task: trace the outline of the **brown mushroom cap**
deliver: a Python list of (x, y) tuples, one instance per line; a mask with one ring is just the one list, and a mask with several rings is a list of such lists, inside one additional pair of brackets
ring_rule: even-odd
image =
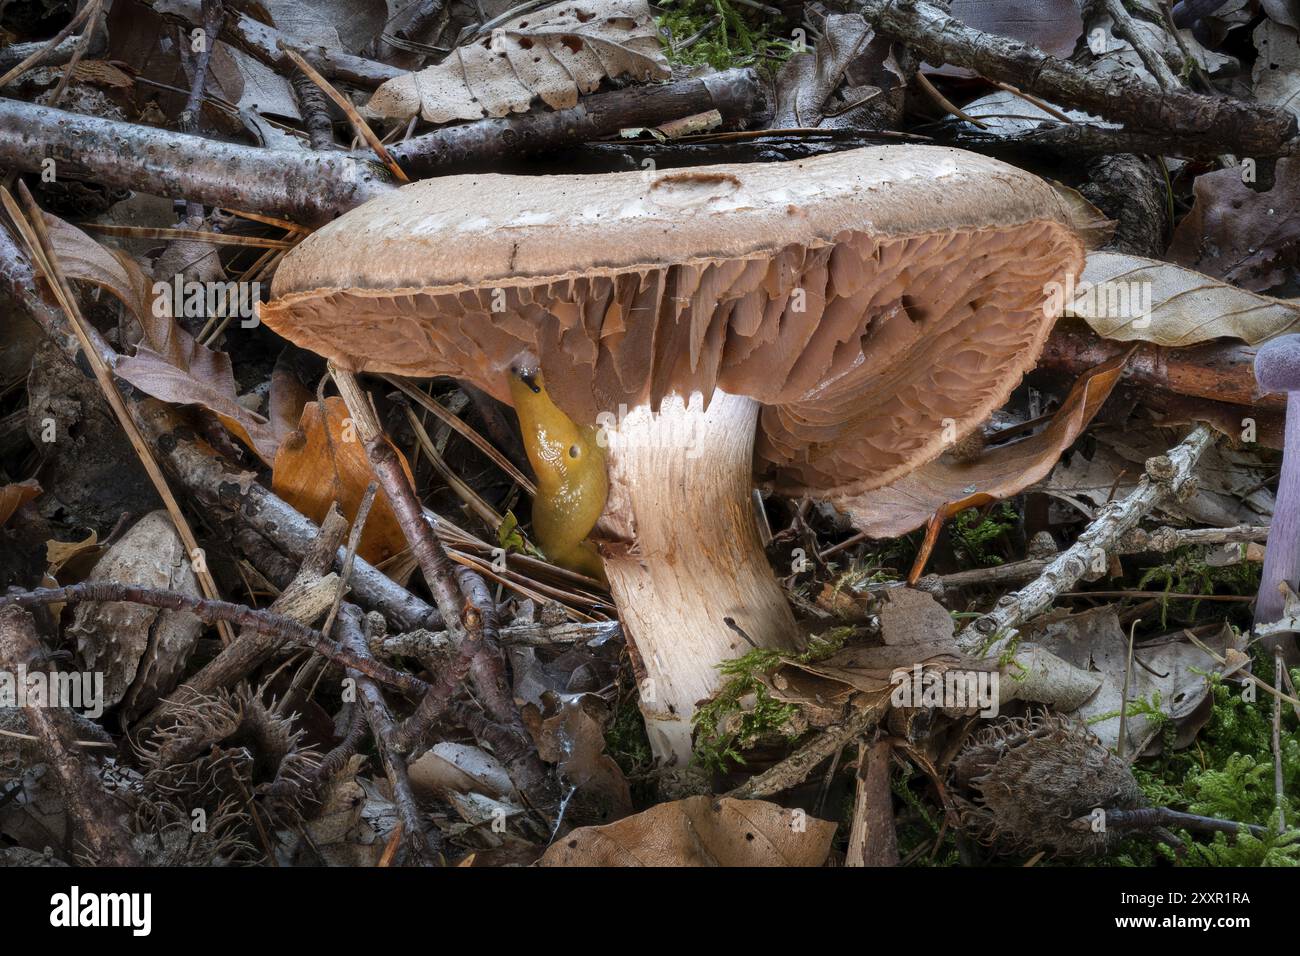
[(468, 175), (422, 181), (367, 203), (314, 233), (286, 257), (261, 318), (279, 334), (354, 371), (462, 377), (508, 402), (503, 371), (523, 353), (537, 355), (556, 403), (580, 423), (677, 394), (725, 392), (749, 396), (764, 404), (754, 464), (783, 488), (833, 496), (877, 488), (938, 455), (952, 436), (966, 434), (1001, 404), (1035, 361), (1055, 317), (1046, 307), (1045, 287), (1081, 270), (1085, 253), (1071, 225), (1071, 206), (1051, 185), (1027, 172), (977, 154), (941, 147), (891, 146), (847, 151), (798, 162), (583, 176)]

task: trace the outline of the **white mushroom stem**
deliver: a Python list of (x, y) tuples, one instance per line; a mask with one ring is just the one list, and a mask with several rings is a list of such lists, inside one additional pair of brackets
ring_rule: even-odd
[(794, 651), (799, 637), (789, 604), (766, 559), (752, 509), (752, 455), (759, 405), (753, 400), (716, 391), (706, 412), (698, 392), (687, 405), (676, 395), (664, 400), (657, 415), (644, 405), (622, 414), (616, 428), (605, 428), (610, 484), (606, 522), (635, 544), (630, 553), (606, 558), (605, 569), (626, 633), (645, 666), (646, 678), (641, 685), (641, 707), (654, 753), (664, 762), (684, 766), (691, 754), (691, 718), (698, 702), (712, 695), (723, 682), (717, 665), (747, 653), (752, 646)]

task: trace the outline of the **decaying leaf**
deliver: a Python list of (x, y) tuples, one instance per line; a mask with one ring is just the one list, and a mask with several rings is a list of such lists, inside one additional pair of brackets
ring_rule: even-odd
[(949, 515), (970, 506), (1011, 496), (1048, 475), (1064, 450), (1071, 445), (1096, 414), (1119, 379), (1127, 358), (1124, 354), (1097, 367), (1077, 381), (1045, 429), (1031, 437), (993, 448), (969, 460), (958, 460), (948, 453), (889, 486), (836, 501), (836, 506), (849, 515), (855, 528), (875, 538), (897, 537), (922, 526), (941, 508)]
[[(1121, 341), (1147, 341), (1163, 346), (1186, 346), (1218, 338), (1234, 337), (1253, 345), (1300, 327), (1300, 304), (1250, 292), (1176, 265), (1133, 255), (1099, 251), (1090, 253), (1073, 302), (1066, 305), (1064, 315), (1083, 318), (1098, 335)], [(1142, 300), (1143, 309), (1132, 308), (1135, 300)], [(1120, 304), (1120, 297), (1128, 297), (1129, 305)]]
[(1168, 254), (1174, 262), (1253, 291), (1263, 291), (1281, 285), (1297, 262), (1297, 244), (1300, 240), (1300, 159), (1282, 158), (1277, 161), (1273, 187), (1266, 192), (1257, 192), (1244, 182), (1241, 168), (1229, 168), (1203, 174), (1194, 181), (1194, 206), (1177, 226)]
[(581, 804), (573, 810), (581, 818), (592, 818), (612, 821), (626, 816), (632, 809), (630, 790), (619, 765), (605, 752), (605, 739), (602, 724), (584, 708), (582, 698), (564, 701), (559, 712), (543, 721), (538, 741), (539, 753), (543, 760), (556, 764), (565, 783), (572, 787)]
[[(325, 402), (324, 417), (318, 402), (309, 403), (303, 410), (298, 432), (286, 439), (275, 456), (272, 475), (272, 490), (303, 514), (319, 524), (336, 501), (349, 522), (354, 520), (368, 484), (374, 479), (367, 455), (341, 397), (328, 397)], [(372, 564), (377, 564), (405, 550), (405, 538), (386, 494), (379, 490), (370, 510), (357, 553)]]
[(1254, 97), (1261, 102), (1278, 106), (1300, 116), (1300, 36), (1294, 24), (1288, 25), (1265, 18), (1254, 30), (1252, 37), (1259, 54), (1252, 71)]
[(40, 485), (32, 478), (24, 481), (0, 486), (0, 526), (4, 525), (18, 508), (37, 497), (41, 491)]
[(119, 299), (139, 324), (144, 337), (134, 356), (120, 358), (114, 373), (147, 394), (169, 403), (202, 405), (217, 414), (223, 424), (269, 464), (281, 437), (263, 417), (239, 404), (230, 357), (200, 344), (171, 317), (169, 297), (153, 297), (151, 281), (126, 253), (109, 250), (72, 225), (46, 213), (51, 240), (66, 274), (104, 289)]
[(553, 110), (573, 108), (579, 95), (594, 92), (604, 79), (630, 76), (644, 80), (665, 78), (670, 74), (646, 0), (572, 0), (520, 15), (452, 52), (443, 62), (421, 71), (384, 82), (365, 107), (370, 116), (404, 121), (417, 114), (433, 124), (526, 112), (537, 97)]
[[(174, 688), (204, 626), (190, 613), (161, 609), (125, 602), (79, 604), (68, 635), (76, 641), (78, 657), (85, 670), (103, 673), (103, 704), (107, 707), (121, 703), (128, 716), (140, 713)], [(201, 596), (193, 568), (168, 514), (163, 509), (146, 515), (118, 540), (96, 564), (89, 580), (108, 581), (174, 591), (196, 597)]]
[[(1125, 754), (1138, 754), (1153, 746), (1157, 748), (1164, 718), (1171, 719), (1179, 726), (1174, 747), (1187, 746), (1210, 715), (1209, 684), (1205, 676), (1221, 669), (1209, 655), (1186, 640), (1162, 639), (1137, 645), (1129, 679), (1127, 704), (1122, 704), (1128, 653), (1128, 638), (1113, 606), (1049, 619), (1033, 639), (1073, 665), (1097, 674), (1101, 679), (1097, 693), (1068, 713), (1079, 719), (1111, 750), (1118, 748), (1121, 709), (1127, 708)], [(1238, 646), (1230, 626), (1205, 642), (1219, 652)]]
[(783, 65), (776, 79), (776, 111), (770, 124), (773, 128), (818, 127), (823, 119), (831, 96), (843, 80), (849, 64), (862, 50), (872, 37), (872, 31), (860, 14), (837, 14), (826, 16), (821, 35), (813, 51), (795, 54)]
[(539, 861), (539, 866), (646, 866), (743, 867), (768, 866), (817, 867), (825, 863), (837, 824), (815, 818), (802, 811), (763, 801), (697, 796), (664, 804), (605, 826), (578, 828), (552, 845)]
[(513, 793), (514, 789), (507, 771), (495, 757), (476, 746), (444, 741), (436, 745), (409, 765), (408, 774), (413, 791), (418, 794), (441, 797), (447, 791), (459, 793), (479, 792), (492, 797), (502, 797)]

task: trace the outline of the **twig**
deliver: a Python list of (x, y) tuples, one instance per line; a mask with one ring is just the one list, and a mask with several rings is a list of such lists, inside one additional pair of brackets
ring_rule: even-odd
[(88, 582), (61, 588), (41, 589), (0, 595), (0, 608), (11, 606), (26, 608), (53, 604), (91, 602), (129, 602), (176, 611), (185, 611), (210, 624), (223, 621), (262, 633), (270, 633), (305, 645), (340, 665), (355, 668), (380, 682), (408, 694), (421, 695), (428, 691), (429, 685), (420, 679), (368, 659), (359, 659), (356, 655), (295, 620), (277, 614), (224, 601), (202, 598), (171, 591), (143, 588), (112, 582)]
[(854, 738), (872, 730), (888, 710), (889, 696), (886, 692), (851, 714), (844, 721), (821, 732), (779, 763), (765, 771), (752, 777), (725, 795), (739, 799), (762, 799), (800, 784), (825, 760), (830, 758)]
[[(1107, 828), (1123, 829), (1152, 829), (1164, 826), (1174, 826), (1194, 832), (1220, 832), (1236, 836), (1243, 827), (1255, 837), (1266, 836), (1266, 828), (1258, 825), (1202, 816), (1175, 810), (1167, 807), (1127, 809), (1118, 808), (1105, 810), (1105, 820)], [(1090, 814), (1073, 821), (1071, 825), (1079, 829), (1089, 829), (1095, 824)]]
[(1214, 434), (1207, 426), (1198, 425), (1168, 454), (1148, 459), (1146, 473), (1133, 491), (1122, 500), (1109, 502), (1098, 511), (1095, 519), (1070, 547), (1051, 562), (1037, 579), (1019, 591), (1004, 596), (994, 610), (976, 619), (959, 635), (958, 644), (968, 653), (999, 654), (1005, 642), (1020, 624), (1049, 608), (1059, 595), (1090, 574), (1099, 574), (1106, 569), (1109, 555), (1123, 536), (1157, 505), (1170, 498), (1177, 499), (1196, 490), (1193, 471), (1202, 454), (1214, 442)]
[(335, 103), (348, 119), (354, 130), (370, 147), (377, 156), (388, 168), (399, 183), (410, 183), (410, 178), (390, 155), (386, 148), (351, 102), (339, 92), (295, 50), (281, 42), (281, 49), (308, 78), (314, 83)]
[[(347, 674), (356, 684), (362, 706), (392, 791), (393, 800), (403, 827), (403, 836), (416, 862), (425, 865), (433, 864), (438, 848), (429, 842), (427, 827), (412, 792), (404, 755), (391, 744), (396, 731), (390, 711), (378, 686), (364, 672), (350, 667)], [(369, 653), (361, 628), (361, 611), (351, 604), (343, 606), (338, 623), (343, 646), (359, 659), (369, 661)]]
[(915, 78), (918, 84), (925, 93), (942, 109), (954, 116), (981, 129), (987, 129), (988, 125), (979, 119), (971, 116), (947, 99), (922, 72), (916, 71)]
[[(546, 774), (514, 700), (506, 674), (503, 654), (495, 639), (496, 607), (480, 577), (466, 568), (456, 568), (419, 501), (396, 452), (382, 430), (368, 398), (354, 375), (331, 364), (329, 370), (347, 407), (375, 475), (388, 498), (402, 531), (417, 561), (460, 658), (469, 661), (469, 672), (486, 708), (496, 724), (508, 730), (510, 741), (497, 741), (496, 747), (506, 746), (501, 758), (518, 772), (520, 789), (537, 791), (546, 787)], [(402, 729), (402, 743), (412, 746), (447, 704), (440, 694), (431, 694)]]
[(856, 0), (854, 5), (879, 32), (912, 48), (933, 64), (950, 63), (1037, 94), (1061, 106), (1071, 106), (1139, 129), (1193, 134), (1220, 151), (1240, 151), (1254, 157), (1285, 154), (1296, 134), (1296, 118), (1285, 110), (1224, 97), (1214, 97), (1175, 90), (1162, 90), (1135, 77), (1104, 75), (1050, 56), (1026, 43), (972, 29), (937, 6), (917, 0)]
[[(1275, 807), (1278, 817), (1277, 823), (1278, 833), (1286, 832), (1284, 781), (1281, 744), (1281, 724), (1282, 700), (1280, 695), (1274, 697), (1271, 745), (1274, 761)], [(1280, 686), (1282, 682), (1281, 678), (1286, 667), (1285, 657), (1281, 646), (1275, 646), (1273, 656), (1275, 668), (1275, 680)]]
[[(0, 76), (0, 88), (4, 87), (40, 62), (50, 54), (82, 24), (93, 12), (97, 12), (98, 3), (89, 3), (78, 12), (58, 34), (45, 44)], [(82, 44), (79, 37), (72, 51), (74, 56)]]
[[(239, 527), (262, 535), (283, 553), (298, 556), (309, 551), (320, 532), (319, 527), (253, 479), (254, 475), (237, 470), (197, 437), (188, 421), (174, 408), (133, 392), (126, 400), (129, 411), (175, 481), (215, 517), (233, 519)], [(56, 307), (43, 283), (39, 282), (30, 262), (8, 231), (0, 228), (0, 288), (10, 296), (14, 305), (39, 325), (75, 368), (86, 368), (92, 360), (82, 357), (84, 350), (67, 317)], [(366, 561), (358, 559), (351, 580), (354, 598), (388, 618), (401, 628), (440, 627), (441, 620), (435, 609), (400, 586)], [(83, 330), (94, 354), (110, 368), (118, 358), (92, 325)], [(290, 576), (280, 578), (287, 585)]]
[(61, 101), (69, 83), (72, 78), (77, 66), (87, 50), (98, 26), (98, 20), (102, 5), (102, 0), (92, 0), (88, 5), (90, 12), (86, 25), (78, 41), (68, 62), (64, 67), (58, 83), (49, 101), (50, 107), (57, 107)]

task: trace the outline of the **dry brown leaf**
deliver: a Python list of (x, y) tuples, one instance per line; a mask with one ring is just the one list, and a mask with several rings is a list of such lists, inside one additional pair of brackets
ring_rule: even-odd
[(1284, 284), (1300, 253), (1300, 159), (1280, 158), (1276, 164), (1274, 185), (1266, 192), (1257, 192), (1242, 180), (1242, 169), (1233, 167), (1203, 174), (1195, 179), (1193, 208), (1178, 225), (1167, 254), (1174, 262), (1253, 291), (1263, 291)]
[(819, 867), (826, 861), (837, 824), (764, 801), (698, 796), (663, 804), (611, 824), (576, 829), (552, 845), (537, 864), (541, 866), (632, 866), (749, 867), (762, 866)]
[[(1084, 292), (1065, 308), (1065, 315), (1083, 318), (1098, 335), (1120, 341), (1144, 341), (1166, 346), (1182, 347), (1217, 338), (1234, 337), (1253, 345), (1300, 327), (1300, 304), (1244, 290), (1179, 266), (1138, 256), (1107, 252), (1090, 253), (1078, 289)], [(1144, 316), (1119, 316), (1108, 304), (1107, 289), (1123, 286), (1130, 290), (1150, 287), (1150, 312)]]
[(25, 503), (34, 499), (41, 493), (41, 486), (33, 479), (29, 479), (22, 482), (13, 483), (0, 486), (0, 526), (4, 525), (17, 509)]
[(537, 740), (539, 754), (544, 761), (556, 764), (565, 782), (584, 798), (582, 810), (598, 819), (616, 820), (627, 816), (633, 808), (628, 784), (619, 766), (605, 751), (605, 740), (602, 725), (584, 709), (582, 698), (575, 698), (562, 703), (560, 712), (542, 722)]
[(270, 465), (282, 436), (263, 417), (239, 404), (229, 356), (199, 344), (170, 316), (170, 299), (162, 296), (156, 309), (152, 283), (140, 268), (125, 252), (108, 249), (72, 225), (46, 213), (50, 237), (63, 268), (69, 278), (85, 281), (108, 291), (120, 300), (139, 324), (144, 337), (134, 356), (123, 356), (114, 368), (115, 374), (152, 397), (175, 404), (199, 404), (214, 412), (226, 427)]
[(99, 549), (98, 534), (92, 530), (86, 538), (81, 541), (65, 542), (51, 539), (46, 542), (47, 575), (57, 576), (65, 565), (73, 559)]
[(1006, 445), (995, 447), (970, 460), (958, 461), (947, 454), (883, 488), (835, 501), (837, 507), (849, 515), (854, 527), (876, 538), (898, 537), (926, 524), (937, 513), (949, 515), (967, 507), (1011, 496), (1047, 476), (1063, 451), (1075, 441), (1100, 408), (1119, 379), (1128, 357), (1127, 353), (1102, 364), (1078, 380), (1046, 428), (1031, 437)]
[[(302, 413), (298, 432), (285, 439), (273, 459), (272, 490), (304, 515), (319, 524), (335, 501), (349, 522), (354, 519), (369, 482), (374, 480), (368, 457), (341, 398), (328, 397), (324, 419), (318, 402), (307, 403)], [(386, 494), (381, 490), (377, 494), (367, 519), (358, 550), (359, 556), (376, 565), (406, 549), (405, 538)], [(403, 457), (402, 462), (409, 479), (410, 473)]]
[(479, 38), (454, 50), (443, 62), (419, 72), (389, 80), (380, 86), (364, 109), (372, 117), (404, 121), (417, 114), (433, 124), (526, 112), (538, 97), (554, 111), (575, 107), (579, 95), (594, 92), (605, 79), (627, 75), (646, 80), (667, 78), (670, 69), (660, 47), (657, 29), (645, 0), (575, 0), (520, 15)]

